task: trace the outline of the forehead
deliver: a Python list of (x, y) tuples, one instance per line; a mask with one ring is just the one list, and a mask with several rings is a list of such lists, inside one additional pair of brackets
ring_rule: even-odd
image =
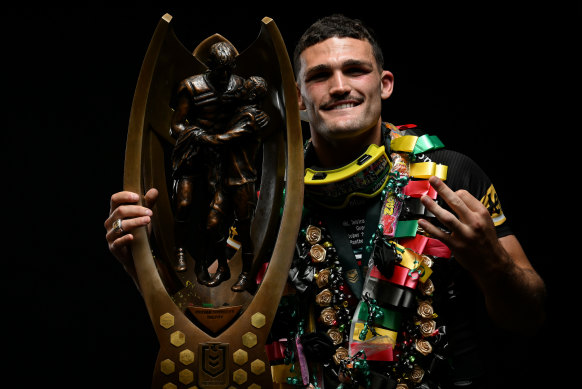
[(375, 67), (376, 65), (371, 44), (367, 41), (353, 38), (342, 38), (332, 37), (307, 48), (301, 53), (300, 58), (302, 72), (311, 67), (324, 65), (329, 66), (339, 66), (348, 61), (358, 60), (364, 62), (371, 62)]

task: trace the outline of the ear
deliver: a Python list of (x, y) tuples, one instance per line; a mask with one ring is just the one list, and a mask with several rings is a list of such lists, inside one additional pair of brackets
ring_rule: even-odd
[(304, 110), (306, 109), (305, 105), (302, 100), (300, 87), (299, 87), (298, 83), (296, 83), (296, 87), (297, 93), (298, 102), (299, 110)]
[(394, 81), (394, 77), (392, 73), (386, 70), (383, 70), (381, 74), (381, 98), (384, 100), (391, 96), (393, 89)]

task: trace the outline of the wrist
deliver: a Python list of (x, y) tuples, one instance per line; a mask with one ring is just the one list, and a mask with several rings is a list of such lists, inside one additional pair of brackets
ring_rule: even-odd
[(489, 255), (485, 256), (480, 262), (481, 266), (479, 268), (472, 272), (480, 285), (488, 289), (488, 286), (495, 286), (502, 278), (508, 276), (513, 272), (512, 270), (515, 265), (506, 250), (498, 243), (496, 247), (489, 251)]

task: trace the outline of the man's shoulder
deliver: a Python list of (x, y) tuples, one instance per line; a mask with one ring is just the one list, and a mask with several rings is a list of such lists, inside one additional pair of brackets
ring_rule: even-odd
[(435, 162), (441, 164), (454, 166), (456, 168), (459, 166), (463, 166), (464, 168), (476, 166), (476, 163), (467, 155), (447, 147), (446, 143), (441, 139), (439, 138), (438, 133), (431, 132), (415, 124), (407, 124), (395, 125), (391, 123), (384, 122), (385, 129), (391, 134), (391, 137), (410, 136), (414, 136), (418, 137), (427, 136), (438, 138), (439, 142), (442, 143), (441, 147), (437, 147), (428, 151), (419, 154), (415, 156), (417, 162)]
[(186, 90), (192, 93), (199, 93), (204, 92), (210, 90), (210, 88), (203, 74), (197, 74), (199, 75), (194, 75), (183, 80), (180, 84), (179, 89), (182, 90)]

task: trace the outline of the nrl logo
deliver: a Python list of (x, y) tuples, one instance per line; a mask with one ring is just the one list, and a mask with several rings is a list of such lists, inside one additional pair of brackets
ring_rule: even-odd
[(200, 343), (198, 350), (200, 355), (198, 369), (198, 383), (201, 388), (211, 388), (220, 389), (228, 387), (229, 381), (230, 369), (228, 365), (229, 344), (225, 343), (210, 343)]
[(202, 371), (210, 376), (215, 377), (224, 372), (226, 367), (226, 356), (228, 352), (228, 344), (214, 343), (209, 343), (205, 344), (200, 344), (201, 366)]

